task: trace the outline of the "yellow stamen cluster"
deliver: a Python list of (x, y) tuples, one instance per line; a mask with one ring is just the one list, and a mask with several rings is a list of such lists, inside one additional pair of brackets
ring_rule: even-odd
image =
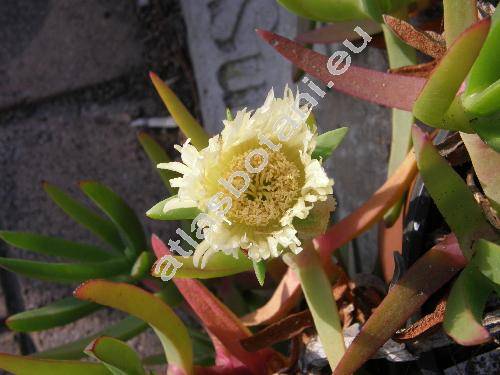
[[(287, 159), (284, 153), (280, 151), (273, 151), (268, 153), (268, 162), (262, 171), (250, 175), (251, 180), (249, 186), (239, 198), (233, 198), (232, 206), (227, 215), (230, 221), (254, 227), (262, 227), (276, 224), (286, 211), (293, 206), (300, 193), (302, 177), (300, 171), (294, 163)], [(226, 173), (226, 177), (235, 171), (245, 171), (245, 159), (251, 150), (233, 158)], [(255, 168), (263, 162), (261, 155), (254, 155), (249, 162)], [(240, 188), (244, 185), (243, 179), (238, 177), (234, 181), (235, 187)]]

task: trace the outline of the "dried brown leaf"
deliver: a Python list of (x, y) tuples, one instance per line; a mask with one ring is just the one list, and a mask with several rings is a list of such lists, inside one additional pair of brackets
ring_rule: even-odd
[(434, 333), (438, 329), (439, 329), (444, 319), (446, 304), (446, 300), (444, 297), (437, 305), (435, 309), (432, 313), (426, 315), (410, 326), (404, 329), (398, 331), (391, 337), (394, 341), (402, 343), (415, 341)]
[(411, 65), (393, 69), (389, 69), (390, 73), (407, 75), (425, 78), (429, 77), (434, 69), (438, 65), (439, 60), (433, 60), (433, 61), (425, 63), (415, 65)]
[(241, 340), (242, 346), (247, 350), (253, 352), (270, 346), (274, 344), (294, 337), (300, 334), (303, 330), (312, 326), (313, 322), (312, 316), (309, 310), (304, 310), (304, 311), (290, 315), (283, 319), (263, 329), (252, 336)]
[(431, 33), (419, 30), (407, 22), (388, 15), (383, 16), (385, 22), (398, 37), (406, 43), (425, 54), (438, 59), (444, 55), (446, 51), (446, 45), (439, 39), (435, 39)]

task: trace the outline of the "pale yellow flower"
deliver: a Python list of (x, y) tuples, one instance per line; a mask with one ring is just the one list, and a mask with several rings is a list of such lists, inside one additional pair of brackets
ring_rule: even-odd
[(239, 111), (234, 119), (224, 121), (224, 128), (221, 134), (211, 138), (207, 147), (199, 151), (187, 141), (183, 146), (175, 146), (181, 154), (182, 162), (163, 163), (157, 167), (176, 171), (183, 176), (171, 180), (171, 186), (179, 188), (177, 197), (168, 201), (164, 208), (165, 211), (179, 208), (196, 207), (203, 212), (195, 221), (198, 227), (198, 238), (204, 240), (196, 247), (193, 260), (196, 265), (204, 266), (212, 253), (219, 251), (236, 256), (241, 248), (255, 261), (279, 256), (285, 249), (297, 253), (302, 250), (301, 243), (293, 224), (294, 218), (305, 219), (316, 202), (324, 202), (332, 192), (333, 180), (328, 177), (319, 161), (310, 157), (316, 145), (316, 128), (305, 123), (311, 109), (299, 106), (299, 99), (287, 87), (283, 98), (275, 98), (272, 89), (264, 104), (253, 113), (246, 110)]

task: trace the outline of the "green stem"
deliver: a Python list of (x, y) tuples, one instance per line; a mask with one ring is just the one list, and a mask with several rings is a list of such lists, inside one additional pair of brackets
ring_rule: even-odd
[(339, 362), (345, 351), (345, 345), (340, 321), (337, 306), (334, 299), (330, 282), (323, 268), (318, 254), (314, 248), (312, 242), (308, 241), (303, 243), (304, 247), (303, 251), (297, 255), (285, 255), (285, 259), (289, 265), (293, 268), (300, 281), (307, 303), (312, 314), (314, 323), (331, 368), (334, 369)]

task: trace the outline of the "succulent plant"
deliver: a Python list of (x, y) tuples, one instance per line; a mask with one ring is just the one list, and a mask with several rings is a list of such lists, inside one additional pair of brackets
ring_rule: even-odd
[[(156, 74), (150, 76), (163, 102), (189, 141), (178, 148), (183, 162), (172, 162), (154, 139), (143, 133), (138, 138), (171, 195), (151, 208), (146, 215), (153, 220), (180, 220), (179, 241), (165, 243), (154, 234), (149, 243), (137, 217), (121, 197), (102, 184), (87, 181), (80, 184), (82, 191), (104, 214), (104, 218), (51, 184), (43, 183), (47, 193), (69, 216), (98, 236), (106, 246), (98, 247), (30, 233), (0, 231), (0, 237), (9, 244), (26, 250), (79, 261), (75, 263), (47, 263), (0, 257), (1, 267), (26, 276), (56, 282), (82, 283), (71, 296), (44, 307), (15, 315), (6, 320), (10, 329), (26, 332), (48, 329), (75, 321), (106, 305), (131, 316), (99, 333), (30, 357), (0, 354), (0, 368), (18, 374), (146, 374), (151, 363), (167, 364), (168, 374), (261, 374), (294, 371), (299, 351), (296, 336), (313, 326), (334, 374), (350, 374), (358, 370), (389, 340), (418, 340), (426, 331), (439, 326), (459, 345), (478, 345), (492, 340), (481, 319), (489, 296), (500, 291), (500, 230), (498, 214), (500, 207), (500, 104), (499, 81), (500, 14), (489, 7), (478, 9), (475, 0), (444, 0), (444, 34), (422, 30), (407, 22), (411, 10), (426, 8), (428, 1), (279, 0), (288, 10), (310, 19), (335, 23), (297, 36), (302, 43), (348, 41), (366, 41), (382, 32), (389, 59), (390, 72), (381, 72), (344, 63), (342, 74), (333, 76), (329, 69), (329, 58), (270, 31), (258, 31), (261, 37), (299, 68), (340, 92), (392, 109), (393, 132), (388, 179), (366, 202), (345, 218), (330, 225), (332, 183), (321, 166), (345, 137), (346, 127), (318, 135), (314, 116), (287, 89), (283, 98), (268, 97), (263, 106), (254, 112), (240, 111), (234, 116), (228, 111), (224, 132), (211, 139), (172, 91)], [(413, 184), (418, 174), (441, 216), (446, 233), (395, 279), (387, 293), (370, 295), (352, 291), (355, 283), (332, 257), (333, 253), (379, 222), (401, 238)], [(210, 194), (218, 192), (213, 182), (244, 166), (253, 171), (249, 194), (232, 201), (223, 215), (211, 212)], [(153, 328), (165, 352), (155, 358), (142, 359), (124, 342), (149, 327)], [(299, 125), (301, 138), (291, 139), (280, 133), (272, 139), (269, 130), (274, 123), (283, 132), (284, 122), (276, 121), (282, 113)], [(423, 305), (433, 299), (434, 312), (399, 332)], [(363, 326), (347, 349), (343, 330), (355, 321)], [(198, 319), (199, 328), (194, 328), (182, 319), (187, 311)], [(263, 143), (270, 149), (254, 160), (248, 156)], [(382, 268), (392, 275), (385, 247), (380, 258)], [(429, 63), (417, 64), (416, 49), (432, 58)], [(273, 345), (293, 338), (290, 352)], [(430, 135), (416, 125), (416, 119), (436, 130)], [(218, 224), (210, 234), (200, 217)], [(308, 310), (292, 313), (305, 296)], [(260, 286), (272, 294), (265, 300), (254, 290)], [(451, 155), (464, 144), (458, 163), (451, 162)], [(437, 132), (446, 137), (446, 143), (434, 144)], [(258, 168), (267, 156), (270, 169), (264, 172)], [(259, 283), (245, 277), (248, 272), (254, 272)], [(86, 353), (93, 361), (79, 361)], [(250, 327), (267, 326), (256, 333)], [(284, 139), (281, 152), (276, 139)]]

